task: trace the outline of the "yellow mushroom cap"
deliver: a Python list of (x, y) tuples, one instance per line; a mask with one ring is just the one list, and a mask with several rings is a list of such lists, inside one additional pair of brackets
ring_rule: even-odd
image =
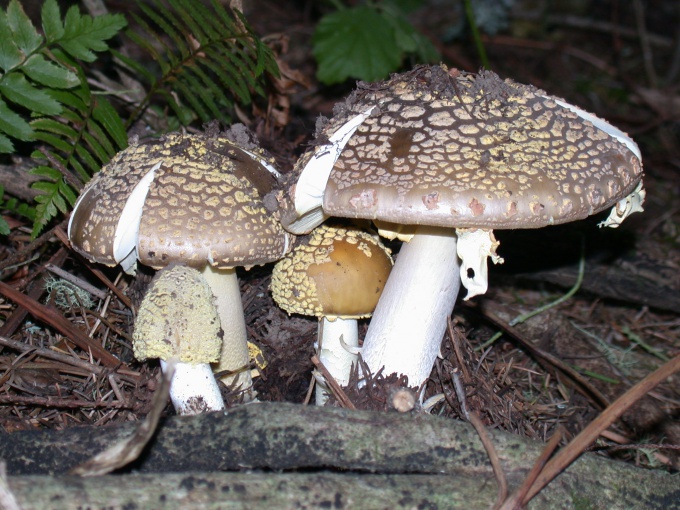
[(175, 266), (160, 271), (147, 292), (139, 309), (133, 336), (133, 348), (135, 357), (139, 360), (150, 358), (159, 358), (165, 360), (175, 358), (184, 363), (209, 363), (219, 361), (223, 333), (211, 289), (198, 270), (183, 266)]
[(357, 318), (370, 316), (374, 309), (381, 294), (392, 266), (392, 260), (387, 249), (379, 240), (363, 231), (322, 225), (297, 243), (291, 252), (276, 264), (273, 271), (271, 288), (274, 299), (286, 312), (323, 317)]

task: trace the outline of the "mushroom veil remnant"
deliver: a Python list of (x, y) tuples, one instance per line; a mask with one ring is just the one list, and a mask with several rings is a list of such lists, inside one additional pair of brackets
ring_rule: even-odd
[(643, 200), (641, 156), (637, 146), (627, 135), (605, 121), (539, 89), (500, 78), (492, 72), (464, 73), (441, 66), (422, 66), (378, 84), (360, 84), (346, 102), (337, 106), (333, 117), (318, 131), (316, 145), (300, 158), (286, 192), (281, 196), (282, 222), (293, 233), (303, 232), (329, 216), (372, 219), (385, 234), (411, 240), (403, 245), (371, 321), (361, 354), (372, 372), (405, 374), (413, 387), (428, 379), (461, 283), (469, 290), (466, 299), (487, 291), (487, 257), (501, 263), (492, 229), (535, 228), (577, 220), (613, 207), (612, 215), (602, 224), (616, 227), (629, 213), (641, 210)]
[[(359, 344), (357, 319), (369, 317), (375, 308), (392, 266), (392, 261), (388, 250), (376, 237), (357, 229), (321, 225), (309, 235), (298, 239), (292, 251), (274, 265), (271, 288), (276, 303), (287, 312), (319, 317), (319, 328), (317, 352), (322, 363), (340, 385), (347, 385), (353, 364), (357, 363), (357, 351)], [(322, 376), (317, 375), (316, 405), (323, 405), (327, 399), (328, 388)]]
[(164, 372), (166, 362), (173, 360), (177, 361), (170, 389), (170, 396), (177, 413), (181, 415), (197, 414), (209, 411), (223, 410), (225, 406), (210, 364), (219, 361), (223, 334), (212, 291), (198, 270), (182, 266), (175, 266), (162, 270), (156, 275), (139, 308), (133, 336), (133, 349), (136, 358), (141, 361), (150, 358), (159, 358)]
[(250, 371), (244, 368), (249, 364), (244, 316), (235, 268), (240, 266), (248, 268), (277, 260), (287, 253), (294, 237), (281, 228), (275, 199), (269, 200), (278, 191), (280, 178), (271, 161), (254, 143), (235, 143), (227, 136), (219, 134), (187, 135), (175, 133), (152, 142), (134, 144), (115, 156), (85, 187), (76, 204), (69, 223), (68, 232), (74, 250), (91, 260), (111, 266), (121, 264), (124, 270), (133, 273), (137, 262), (159, 269), (176, 262), (199, 269), (214, 293), (224, 333), (221, 360), (214, 369), (239, 372), (224, 379), (225, 383), (244, 390), (247, 400), (252, 385)]

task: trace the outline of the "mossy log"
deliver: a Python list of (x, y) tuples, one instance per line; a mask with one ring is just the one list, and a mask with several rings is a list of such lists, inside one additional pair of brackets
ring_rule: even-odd
[[(347, 411), (340, 409), (307, 407), (291, 404), (260, 403), (243, 406), (229, 412), (166, 419), (138, 462), (124, 473), (93, 478), (78, 478), (65, 475), (70, 469), (133, 433), (135, 424), (95, 428), (75, 428), (62, 431), (34, 431), (0, 435), (0, 455), (6, 463), (9, 487), (25, 510), (32, 508), (305, 508), (392, 508), (409, 507), (432, 508), (490, 508), (496, 497), (496, 484), (487, 455), (474, 429), (466, 423), (427, 415)], [(573, 464), (530, 503), (529, 508), (632, 508), (659, 509), (680, 508), (680, 484), (677, 477), (661, 472), (649, 471), (587, 453)], [(519, 485), (544, 445), (493, 429), (490, 433), (512, 490)]]

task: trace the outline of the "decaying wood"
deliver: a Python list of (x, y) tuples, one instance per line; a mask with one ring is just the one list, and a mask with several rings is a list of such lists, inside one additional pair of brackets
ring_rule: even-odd
[[(310, 407), (288, 404), (261, 403), (243, 406), (227, 413), (168, 418), (131, 474), (89, 479), (71, 479), (60, 474), (133, 433), (135, 424), (109, 427), (23, 432), (0, 436), (0, 452), (7, 465), (9, 484), (25, 508), (40, 508), (37, 494), (62, 491), (64, 509), (70, 500), (101, 507), (111, 497), (115, 507), (125, 498), (146, 498), (169, 505), (173, 498), (190, 495), (197, 486), (223, 503), (248, 497), (247, 509), (265, 501), (271, 507), (283, 491), (290, 499), (283, 507), (300, 504), (314, 506), (320, 497), (313, 483), (333, 485), (330, 500), (348, 501), (353, 498), (369, 498), (370, 491), (376, 491), (375, 499), (366, 499), (361, 508), (385, 507), (385, 501), (407, 501), (407, 492), (412, 489), (411, 507), (445, 494), (450, 502), (470, 497), (468, 508), (489, 508), (497, 496), (496, 482), (486, 453), (474, 429), (469, 424), (427, 415), (409, 415)], [(528, 508), (572, 508), (579, 502), (591, 508), (670, 508), (669, 503), (680, 500), (680, 488), (675, 477), (662, 472), (647, 471), (589, 454), (579, 459), (545, 489)], [(520, 484), (544, 446), (501, 431), (489, 431), (512, 491)], [(291, 471), (283, 474), (220, 474), (216, 472), (249, 470)]]

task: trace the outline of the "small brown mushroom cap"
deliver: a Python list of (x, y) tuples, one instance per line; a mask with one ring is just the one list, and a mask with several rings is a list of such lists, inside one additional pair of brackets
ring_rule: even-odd
[(120, 153), (88, 184), (75, 208), (69, 231), (73, 247), (82, 254), (104, 264), (113, 265), (119, 262), (114, 255), (114, 237), (120, 226), (121, 214), (135, 186), (153, 169), (154, 173), (143, 205), (137, 243), (137, 255), (141, 263), (158, 269), (178, 260), (195, 267), (202, 267), (208, 263), (217, 268), (258, 265), (277, 260), (286, 252), (291, 241), (291, 235), (284, 231), (279, 223), (274, 199), (269, 201), (269, 210), (265, 204), (266, 197), (278, 188), (278, 175), (273, 174), (265, 155), (254, 149), (243, 149), (224, 137), (216, 136), (171, 134), (154, 143), (133, 145)]
[(371, 315), (381, 294), (392, 266), (392, 260), (386, 247), (376, 238), (363, 231), (322, 225), (307, 236), (299, 239), (292, 251), (275, 265), (272, 276), (271, 290), (275, 300), (286, 312), (323, 317), (359, 318)]
[(155, 277), (139, 308), (133, 335), (133, 349), (135, 357), (140, 361), (150, 358), (159, 358), (163, 360), (174, 358), (186, 363), (211, 363), (219, 360), (223, 334), (211, 289), (205, 280), (197, 270), (183, 266), (175, 266), (163, 270)]
[[(323, 144), (350, 119), (373, 108), (344, 146), (331, 171), (323, 198), (323, 211), (330, 216), (375, 219), (406, 224), (472, 228), (534, 228), (581, 219), (610, 207), (631, 193), (643, 176), (638, 149), (631, 140), (606, 132), (612, 126), (534, 87), (500, 79), (495, 73), (484, 71), (478, 74), (463, 73), (440, 66), (423, 66), (379, 84), (361, 84), (318, 135), (318, 143)], [(308, 158), (302, 158), (299, 165), (305, 165)]]

